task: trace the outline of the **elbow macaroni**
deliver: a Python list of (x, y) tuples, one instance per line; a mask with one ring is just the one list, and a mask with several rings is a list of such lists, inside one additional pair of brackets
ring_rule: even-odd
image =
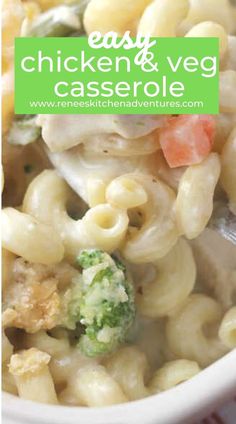
[(138, 291), (137, 296), (137, 304), (141, 313), (150, 318), (165, 317), (163, 316), (171, 315), (176, 308), (184, 302), (193, 289), (195, 283), (196, 273), (196, 265), (189, 245), (184, 239), (180, 239), (176, 245), (172, 249), (165, 257), (156, 261), (154, 265), (155, 265), (157, 272), (157, 276), (150, 282), (145, 282)]
[(203, 367), (208, 365), (223, 355), (227, 350), (216, 335), (210, 337), (204, 332), (208, 324), (214, 324), (219, 325), (222, 315), (222, 311), (220, 306), (216, 301), (211, 298), (201, 294), (194, 294), (189, 297), (183, 307), (168, 319), (166, 330), (167, 338), (170, 349), (178, 358), (184, 358), (195, 361)]
[(48, 364), (50, 360), (50, 356), (49, 355), (34, 348), (29, 349), (31, 350), (26, 350), (14, 355), (12, 355), (9, 367), (10, 372), (14, 377), (19, 395), (22, 398), (30, 400), (36, 400), (42, 402), (42, 403), (57, 404), (57, 398), (52, 378), (48, 368)]
[(222, 65), (222, 70), (232, 70), (236, 71), (236, 36), (228, 36), (228, 46), (227, 53), (224, 58)]
[[(156, 178), (150, 175), (134, 174), (127, 174), (124, 178), (133, 179), (135, 183), (130, 191), (129, 199), (135, 196), (135, 190), (142, 185), (147, 194), (149, 200), (137, 208), (142, 221), (140, 229), (131, 228), (126, 241), (122, 250), (124, 257), (131, 262), (139, 263), (151, 262), (166, 255), (177, 241), (178, 235), (178, 231), (174, 215), (174, 209), (175, 193), (165, 184)], [(144, 192), (142, 191), (143, 200), (144, 202)], [(108, 199), (109, 197), (109, 187), (108, 189)]]
[(146, 6), (152, 1), (150, 0), (137, 0), (134, 2), (131, 0), (122, 0), (118, 2), (115, 0), (91, 0), (88, 5), (84, 15), (84, 25), (87, 33), (89, 34), (94, 31), (98, 31), (104, 34), (110, 31), (117, 32), (121, 36), (126, 31), (131, 31), (131, 34), (135, 35), (137, 23)]
[(107, 202), (119, 208), (127, 210), (128, 209), (137, 207), (147, 203), (148, 199), (147, 193), (141, 184), (135, 181), (132, 177), (126, 176), (122, 176), (112, 181), (107, 188), (106, 193), (106, 198)]
[(26, 344), (28, 348), (35, 347), (40, 350), (45, 352), (51, 356), (51, 357), (55, 357), (67, 354), (70, 352), (70, 347), (69, 340), (65, 338), (61, 339), (58, 339), (51, 336), (44, 331), (42, 330), (36, 333), (32, 334), (27, 334), (26, 339)]
[(219, 336), (221, 340), (226, 347), (230, 349), (234, 349), (236, 346), (236, 307), (233, 307), (226, 313), (223, 319), (219, 329)]
[(100, 204), (104, 204), (106, 202), (105, 195), (106, 185), (102, 179), (98, 178), (89, 178), (87, 182), (87, 188), (88, 204), (91, 208)]
[(59, 262), (63, 259), (64, 253), (64, 249), (61, 241), (58, 235), (53, 228), (40, 222), (36, 219), (29, 215), (12, 208), (5, 208), (2, 212), (1, 222), (2, 220), (2, 241), (3, 247), (16, 255), (21, 256), (27, 260), (37, 263), (50, 264)]
[[(73, 261), (77, 255), (80, 249), (86, 247), (98, 247), (108, 251), (112, 251), (118, 247), (124, 239), (128, 225), (128, 217), (125, 211), (115, 208), (108, 204), (100, 204), (89, 210), (81, 220), (75, 221), (67, 213), (66, 207), (70, 194), (70, 190), (64, 181), (53, 171), (43, 171), (30, 185), (26, 193), (23, 204), (23, 210), (30, 214), (43, 223), (53, 226), (62, 239), (65, 249), (65, 255)], [(44, 202), (45, 207), (42, 207), (42, 202)]]
[(176, 35), (177, 27), (183, 20), (186, 16), (188, 12), (188, 0), (179, 0), (178, 2), (171, 0), (154, 0), (146, 9), (140, 21), (138, 28), (138, 33), (142, 34), (143, 36), (148, 35), (154, 37), (173, 37)]
[[(33, 334), (27, 334), (26, 339), (26, 347), (29, 348), (35, 347), (40, 350), (50, 355), (51, 359), (49, 364), (49, 368), (54, 381), (56, 385), (63, 386), (70, 383), (70, 381), (79, 369), (89, 364), (93, 361), (83, 356), (78, 349), (71, 347), (68, 337), (57, 338), (47, 334), (45, 331), (40, 331)], [(66, 399), (71, 398), (71, 392), (70, 387), (63, 395)]]
[(177, 220), (180, 231), (190, 239), (197, 237), (203, 230), (206, 226), (212, 214), (213, 208), (213, 199), (214, 191), (220, 175), (220, 161), (219, 156), (215, 153), (211, 153), (207, 159), (197, 165), (191, 166), (184, 173), (180, 181), (176, 202), (176, 212)]
[(200, 372), (200, 368), (197, 362), (192, 361), (184, 359), (180, 359), (165, 363), (164, 366), (157, 371), (156, 372), (153, 377), (150, 384), (150, 389), (153, 394), (162, 391), (167, 390), (183, 382), (188, 380), (193, 377)]
[(105, 368), (101, 365), (90, 365), (86, 366), (79, 370), (76, 376), (71, 384), (71, 395), (76, 399), (79, 404), (92, 407), (96, 407), (107, 406), (115, 404), (123, 403), (127, 401), (127, 399), (121, 388), (117, 383), (108, 373)]
[(3, 133), (6, 133), (10, 126), (13, 117), (14, 111), (14, 74), (13, 67), (3, 74), (2, 79), (2, 121)]
[(221, 181), (222, 185), (226, 192), (229, 198), (232, 210), (236, 212), (236, 165), (235, 167), (236, 161), (236, 126), (231, 134), (224, 147), (222, 153), (222, 166)]
[[(101, 248), (110, 252), (114, 250), (120, 246), (125, 237), (128, 225), (128, 218), (127, 214), (119, 209), (113, 207), (107, 204), (101, 204), (89, 210), (84, 217), (81, 223), (81, 229), (84, 235), (83, 240), (87, 241), (86, 243), (87, 247), (90, 243), (92, 247), (97, 246)], [(87, 235), (88, 239), (86, 240), (86, 237)]]
[(3, 72), (6, 72), (13, 63), (14, 55), (14, 43), (15, 37), (20, 36), (21, 27), (23, 20), (25, 16), (23, 4), (20, 0), (4, 0), (2, 3), (2, 45), (3, 43), (2, 50), (2, 58)]
[(208, 21), (216, 22), (224, 27), (228, 33), (234, 32), (236, 27), (233, 12), (234, 14), (234, 10), (231, 5), (229, 0), (190, 0), (190, 5), (189, 12), (186, 18), (182, 23), (179, 29), (179, 35), (183, 35), (188, 31), (195, 25), (201, 22)]
[(236, 71), (234, 70), (228, 70), (220, 72), (220, 108), (221, 112), (235, 113), (236, 111), (236, 89), (235, 91), (236, 83)]
[(204, 22), (202, 22), (196, 25), (190, 29), (186, 35), (186, 37), (210, 37), (219, 38), (220, 50), (220, 57), (223, 57), (226, 53), (228, 49), (228, 36), (226, 31), (223, 26), (220, 25), (214, 22), (208, 21)]
[(110, 358), (106, 362), (106, 368), (114, 380), (118, 383), (129, 400), (136, 400), (148, 396), (148, 390), (145, 384), (145, 375), (147, 371), (148, 367), (147, 359), (144, 354), (137, 349), (133, 347), (124, 347), (117, 352)]

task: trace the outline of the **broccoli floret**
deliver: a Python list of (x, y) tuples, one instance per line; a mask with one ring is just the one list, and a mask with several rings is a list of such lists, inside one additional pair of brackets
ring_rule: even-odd
[(104, 255), (105, 255), (103, 251), (96, 249), (92, 249), (94, 250), (86, 250), (82, 251), (80, 255), (77, 258), (76, 262), (84, 269), (86, 269), (92, 266), (98, 265), (98, 264), (102, 263), (104, 259)]
[(82, 278), (80, 282), (74, 282), (71, 292), (71, 299), (68, 304), (68, 322), (75, 328), (79, 323), (83, 325), (84, 331), (79, 340), (78, 345), (82, 352), (88, 356), (95, 356), (111, 352), (121, 343), (125, 340), (126, 335), (132, 324), (135, 316), (134, 296), (134, 292), (132, 284), (126, 277), (124, 265), (106, 253), (100, 250), (83, 250), (77, 259), (77, 263), (82, 267)]

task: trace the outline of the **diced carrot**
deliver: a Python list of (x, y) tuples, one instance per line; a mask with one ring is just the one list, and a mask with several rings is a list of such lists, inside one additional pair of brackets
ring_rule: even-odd
[(210, 152), (212, 148), (215, 129), (215, 119), (210, 115), (178, 115), (180, 116), (170, 118), (166, 126), (160, 130), (160, 144), (167, 162), (171, 168), (196, 164), (201, 162)]

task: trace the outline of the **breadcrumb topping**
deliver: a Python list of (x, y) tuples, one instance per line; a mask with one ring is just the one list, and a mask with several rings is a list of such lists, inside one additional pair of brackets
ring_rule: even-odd
[(30, 348), (30, 349), (22, 351), (16, 354), (12, 355), (10, 360), (9, 369), (10, 373), (16, 376), (20, 376), (31, 373), (33, 374), (39, 372), (49, 363), (51, 356), (47, 353), (39, 350), (35, 348)]
[(61, 311), (61, 303), (59, 291), (71, 283), (71, 279), (79, 272), (68, 264), (60, 264), (52, 266), (37, 264), (33, 264), (26, 261), (22, 258), (15, 259), (13, 270), (13, 280), (8, 289), (5, 298), (3, 317), (3, 326), (7, 327), (10, 326), (23, 329), (29, 333), (34, 333), (42, 329), (47, 330), (51, 329), (59, 324)]

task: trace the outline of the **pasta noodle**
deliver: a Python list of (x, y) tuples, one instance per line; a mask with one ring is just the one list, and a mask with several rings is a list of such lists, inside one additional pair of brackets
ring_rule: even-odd
[(37, 3), (43, 11), (57, 6), (61, 4), (69, 4), (73, 3), (73, 0), (37, 0)]
[(2, 121), (3, 133), (7, 132), (10, 126), (11, 121), (13, 117), (14, 109), (14, 73), (12, 68), (8, 71), (2, 75)]
[(174, 2), (171, 0), (165, 0), (161, 1), (157, 0), (150, 4), (146, 9), (140, 21), (138, 28), (138, 33), (140, 33), (144, 36), (145, 35), (149, 35), (155, 37), (174, 37), (178, 26), (183, 20), (186, 16), (188, 12), (188, 0), (179, 0), (178, 2)]
[(224, 69), (232, 70), (236, 71), (236, 36), (228, 36), (228, 50), (223, 62), (222, 67)]
[(219, 38), (220, 48), (220, 56), (223, 57), (226, 53), (228, 49), (228, 38), (227, 33), (223, 27), (217, 23), (208, 21), (209, 22), (202, 22), (192, 27), (186, 35), (186, 37), (212, 37)]
[(152, 318), (161, 317), (172, 314), (174, 310), (184, 302), (193, 289), (195, 283), (196, 273), (196, 268), (191, 249), (184, 239), (180, 239), (176, 245), (172, 249), (165, 257), (156, 261), (155, 265), (157, 272), (156, 277), (148, 283), (139, 286), (137, 296), (137, 304), (141, 313), (146, 316)]
[(232, 70), (228, 70), (220, 72), (220, 109), (222, 112), (226, 112), (235, 113), (236, 109), (236, 96), (234, 88), (235, 88), (236, 84), (236, 71)]
[(134, 228), (129, 234), (126, 242), (122, 251), (126, 259), (134, 263), (140, 263), (151, 262), (166, 255), (176, 242), (178, 237), (178, 232), (175, 220), (174, 209), (175, 194), (168, 186), (156, 178), (149, 175), (133, 174), (128, 174), (127, 176), (143, 186), (148, 196), (148, 201), (141, 207), (139, 209), (143, 222), (139, 231)]
[(31, 350), (26, 350), (14, 355), (12, 355), (9, 367), (10, 373), (14, 376), (19, 396), (25, 399), (32, 400), (36, 400), (43, 403), (57, 404), (57, 398), (52, 378), (48, 368), (48, 363), (50, 359), (49, 355), (34, 348), (29, 349)]
[(113, 404), (122, 403), (127, 401), (127, 399), (120, 387), (112, 377), (108, 373), (104, 367), (100, 365), (88, 365), (79, 370), (76, 376), (71, 383), (71, 390), (76, 400), (80, 405), (84, 405), (94, 407), (108, 406)]
[(115, 0), (91, 0), (85, 12), (84, 19), (84, 24), (88, 34), (94, 31), (98, 31), (104, 34), (110, 31), (116, 32), (121, 35), (128, 30), (135, 36), (137, 22), (145, 8), (152, 0), (137, 0), (134, 2), (131, 0), (122, 0), (119, 3)]
[(46, 333), (46, 332), (42, 330), (38, 332), (33, 334), (31, 334), (26, 336), (26, 344), (28, 348), (33, 347), (33, 346), (42, 351), (43, 351), (47, 353), (52, 357), (68, 354), (70, 351), (70, 346), (69, 341), (67, 338), (59, 339), (53, 337)]
[[(55, 231), (49, 226), (41, 223), (31, 216), (18, 211), (18, 210), (11, 208), (5, 208), (2, 212), (2, 244), (4, 248), (17, 255), (21, 256), (27, 260), (37, 263), (50, 264), (59, 262), (63, 259), (64, 249), (59, 237)], [(35, 249), (35, 242), (37, 245), (37, 249)]]
[(12, 66), (13, 62), (14, 54), (14, 38), (20, 35), (21, 26), (25, 15), (23, 6), (21, 0), (4, 0), (2, 4), (2, 36), (3, 50), (2, 48), (3, 70), (5, 72)]
[(185, 34), (191, 27), (201, 22), (208, 21), (212, 21), (217, 23), (221, 25), (225, 28), (227, 32), (231, 33), (231, 32), (235, 31), (235, 22), (233, 14), (233, 8), (231, 5), (229, 0), (190, 0), (190, 5), (189, 12), (185, 20), (182, 22), (178, 32), (180, 36), (181, 35)]
[[(30, 348), (34, 347), (49, 354), (51, 358), (49, 365), (49, 368), (54, 381), (55, 385), (60, 388), (64, 385), (69, 383), (72, 378), (79, 369), (89, 364), (94, 362), (93, 360), (85, 357), (75, 348), (72, 348), (70, 344), (69, 339), (65, 337), (57, 338), (52, 336), (41, 330), (39, 332), (32, 334), (27, 334), (26, 339), (26, 347)], [(68, 397), (68, 393), (69, 389), (64, 395)]]
[(236, 307), (233, 307), (226, 313), (223, 319), (219, 329), (219, 336), (223, 343), (230, 349), (232, 349), (236, 347)]
[(107, 188), (106, 193), (106, 200), (110, 203), (119, 208), (127, 210), (127, 209), (134, 208), (141, 205), (145, 204), (148, 200), (147, 192), (146, 192), (141, 184), (136, 182), (136, 181), (128, 176), (121, 176), (111, 182)]
[(155, 392), (167, 390), (193, 377), (200, 372), (200, 368), (196, 362), (188, 360), (182, 359), (166, 362), (164, 366), (157, 371), (156, 372), (153, 377), (150, 384), (150, 389), (152, 393), (157, 393)]
[(222, 311), (220, 306), (216, 301), (211, 298), (201, 294), (195, 294), (188, 297), (185, 305), (175, 314), (168, 320), (166, 329), (167, 333), (167, 337), (170, 348), (178, 358), (184, 358), (195, 361), (203, 367), (206, 366), (223, 355), (227, 350), (216, 336), (209, 337), (203, 332), (207, 325), (212, 324), (218, 325), (222, 315)]
[(83, 219), (84, 230), (84, 241), (87, 234), (91, 242), (88, 241), (86, 244), (88, 245), (91, 243), (91, 246), (98, 246), (103, 249), (108, 251), (112, 251), (119, 247), (125, 236), (128, 225), (128, 217), (126, 213), (109, 205), (105, 204), (103, 205), (99, 205), (89, 210)]
[(187, 168), (180, 181), (176, 203), (176, 215), (180, 231), (190, 239), (197, 237), (204, 229), (212, 214), (213, 208), (213, 197), (215, 188), (220, 175), (220, 161), (219, 156), (215, 153), (211, 153), (208, 158), (199, 164)]
[(97, 178), (92, 178), (87, 180), (87, 190), (88, 204), (91, 208), (100, 204), (104, 204), (106, 201), (105, 196), (106, 186), (105, 182), (101, 179)]
[[(111, 251), (118, 247), (124, 238), (128, 225), (128, 218), (126, 212), (106, 204), (97, 205), (86, 213), (82, 220), (76, 221), (70, 218), (66, 210), (66, 205), (70, 195), (70, 190), (63, 180), (53, 171), (44, 171), (30, 185), (26, 193), (23, 204), (23, 210), (45, 224), (52, 225), (60, 236), (64, 244), (66, 256), (72, 259), (76, 257), (80, 249), (86, 246), (94, 247), (96, 246), (106, 250)], [(40, 207), (43, 200), (45, 207)]]
[[(214, 140), (214, 151), (219, 152), (217, 153), (222, 153), (222, 150), (225, 144), (236, 124), (236, 114), (234, 114), (222, 113), (216, 117), (216, 132)], [(222, 161), (222, 156), (221, 158), (221, 163)]]
[(145, 384), (145, 374), (147, 373), (148, 365), (145, 355), (137, 349), (133, 347), (124, 347), (117, 352), (110, 358), (106, 362), (106, 367), (109, 373), (120, 386), (125, 394), (129, 400), (135, 400), (148, 396), (148, 390)]
[(221, 182), (229, 198), (232, 210), (236, 212), (236, 169), (235, 165), (236, 157), (236, 127), (235, 127), (224, 147), (222, 153), (222, 165)]

